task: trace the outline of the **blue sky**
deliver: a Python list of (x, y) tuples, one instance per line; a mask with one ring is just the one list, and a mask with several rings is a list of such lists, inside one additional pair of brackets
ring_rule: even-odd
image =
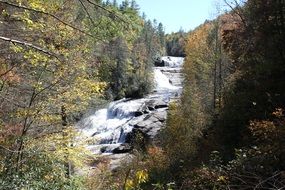
[(145, 13), (147, 16), (147, 18), (152, 20), (155, 19), (163, 24), (165, 28), (166, 33), (177, 32), (181, 27), (186, 31), (193, 29), (204, 22), (207, 19), (214, 19), (214, 13), (217, 12), (215, 6), (216, 2), (222, 2), (222, 0), (136, 0), (136, 1), (140, 8), (140, 11)]

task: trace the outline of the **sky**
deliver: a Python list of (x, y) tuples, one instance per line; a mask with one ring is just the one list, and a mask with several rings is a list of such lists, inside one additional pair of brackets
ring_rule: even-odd
[(151, 19), (151, 20), (155, 19), (163, 24), (165, 29), (165, 33), (177, 32), (181, 28), (186, 32), (193, 29), (203, 23), (207, 19), (213, 19), (216, 11), (216, 3), (223, 0), (136, 0), (136, 1), (140, 8), (141, 13), (143, 12), (147, 15), (147, 19)]

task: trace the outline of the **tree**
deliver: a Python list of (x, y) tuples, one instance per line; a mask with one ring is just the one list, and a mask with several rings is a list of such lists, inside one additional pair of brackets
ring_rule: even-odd
[(175, 33), (169, 34), (166, 35), (166, 49), (167, 55), (172, 56), (185, 57), (185, 50), (184, 52), (186, 39), (186, 34), (183, 30), (179, 30), (181, 31)]
[(162, 23), (159, 23), (158, 26), (157, 31), (160, 43), (162, 47), (165, 47), (165, 33), (164, 28)]
[(117, 8), (118, 6), (118, 4), (116, 0), (113, 0), (112, 6)]
[[(77, 154), (77, 147), (70, 147), (74, 137), (70, 137), (71, 132), (66, 132), (75, 122), (73, 115), (84, 110), (94, 97), (100, 96), (106, 83), (98, 81), (96, 64), (93, 53), (94, 43), (106, 39), (106, 33), (113, 29), (106, 28), (104, 33), (99, 33), (95, 30), (89, 30), (88, 21), (94, 28), (95, 22), (85, 4), (76, 1), (67, 5), (61, 1), (33, 1), (18, 3), (14, 1), (9, 2), (0, 1), (1, 9), (5, 14), (1, 14), (0, 35), (1, 47), (5, 47), (1, 52), (0, 80), (1, 88), (0, 93), (1, 105), (1, 133), (9, 143), (1, 144), (1, 158), (1, 187), (6, 187), (10, 180), (18, 176), (12, 189), (17, 188), (46, 188), (45, 185), (51, 185), (52, 179), (44, 184), (32, 185), (28, 183), (24, 186), (22, 179), (32, 180), (28, 176), (38, 176), (41, 183), (46, 180), (43, 176), (48, 175), (56, 168), (55, 174), (61, 175), (66, 172), (64, 166), (68, 160), (73, 162), (72, 155)], [(59, 144), (54, 145), (55, 141), (45, 141), (46, 146), (40, 146), (41, 139), (48, 135), (62, 137)], [(55, 189), (70, 183), (73, 178), (61, 177), (58, 183), (50, 187)], [(94, 7), (106, 12), (111, 12), (100, 5), (90, 1)], [(65, 159), (51, 156), (55, 153), (54, 149), (59, 150)], [(40, 165), (45, 161), (51, 164), (49, 171), (46, 165)], [(9, 136), (9, 131), (14, 128), (16, 134)], [(31, 163), (38, 164), (39, 168), (30, 167)], [(113, 17), (118, 18), (115, 13)]]
[(129, 0), (124, 0), (120, 6), (120, 10), (123, 11), (127, 10), (128, 7), (129, 9)]

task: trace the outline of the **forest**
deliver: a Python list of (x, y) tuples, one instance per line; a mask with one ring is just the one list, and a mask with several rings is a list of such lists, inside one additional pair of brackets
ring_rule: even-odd
[[(58, 190), (120, 190), (184, 190), (261, 189), (280, 190), (285, 188), (285, 14), (285, 0), (223, 0), (229, 9), (212, 20), (208, 20), (193, 30), (185, 32), (181, 30), (170, 34), (165, 33), (164, 25), (156, 20), (149, 20), (145, 14), (141, 14), (139, 6), (135, 0), (114, 1), (90, 0), (0, 0), (0, 189), (7, 190)], [(170, 103), (166, 122), (155, 143), (150, 143), (142, 147), (143, 137), (138, 136), (133, 151), (134, 159), (124, 164), (114, 172), (110, 171), (103, 160), (99, 165), (100, 173), (96, 172), (86, 175), (74, 172), (74, 168), (82, 168), (89, 164), (98, 162), (83, 145), (74, 142), (78, 135), (74, 126), (90, 108), (100, 108), (112, 101), (124, 98), (135, 99), (142, 98), (151, 93), (154, 85), (152, 70), (155, 62), (165, 55), (185, 58), (182, 68), (183, 78), (183, 90), (179, 99)]]

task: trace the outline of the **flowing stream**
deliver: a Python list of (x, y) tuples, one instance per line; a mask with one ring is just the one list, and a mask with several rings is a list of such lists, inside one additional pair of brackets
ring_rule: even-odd
[[(170, 99), (177, 97), (182, 90), (181, 83), (180, 70), (183, 63), (183, 58), (171, 57), (161, 57), (166, 66), (162, 67), (154, 67), (153, 72), (155, 87), (152, 93), (144, 98), (138, 99), (123, 99), (116, 101), (110, 103), (107, 108), (101, 109), (87, 117), (86, 117), (77, 124), (81, 132), (81, 138), (88, 139), (87, 148), (97, 155), (107, 155), (115, 153), (115, 150), (126, 143), (128, 136), (135, 127), (141, 127), (141, 131), (145, 131), (152, 139), (157, 133), (161, 126), (159, 122), (165, 121), (167, 107)], [(151, 116), (156, 116), (156, 119), (151, 119)]]

